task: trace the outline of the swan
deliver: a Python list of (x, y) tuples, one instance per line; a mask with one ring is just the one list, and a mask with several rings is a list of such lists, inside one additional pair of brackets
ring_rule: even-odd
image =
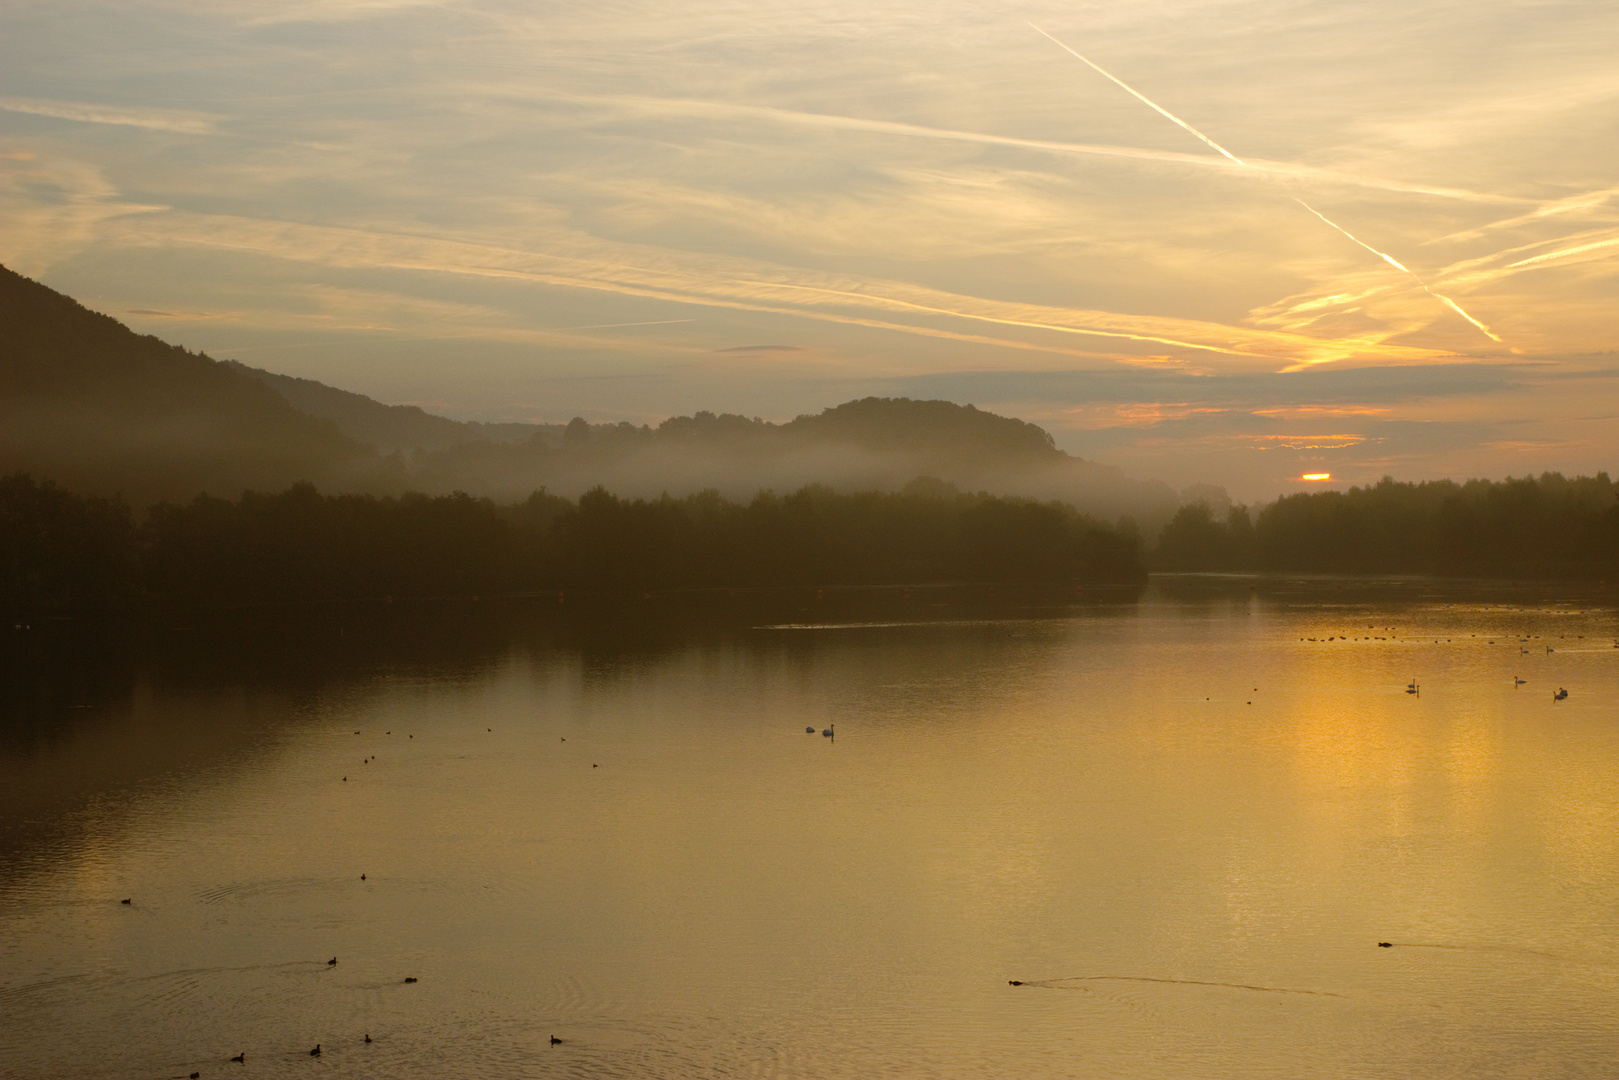
[(834, 725), (829, 725), (829, 727), (821, 731), (822, 736), (829, 737), (834, 737)]

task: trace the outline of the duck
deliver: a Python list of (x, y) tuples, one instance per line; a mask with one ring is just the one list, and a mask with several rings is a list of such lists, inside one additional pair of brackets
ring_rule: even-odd
[(1384, 948), (1388, 948), (1393, 947), (1393, 943), (1384, 941), (1377, 943), (1379, 947)]
[(368, 1032), (364, 1037), (364, 1042), (369, 1044), (373, 1041)]
[(126, 898), (119, 901), (123, 905), (132, 905), (132, 898)]
[(549, 1037), (549, 1045), (557, 1045), (563, 1043), (562, 1039), (554, 1035)]
[(404, 983), (409, 984), (413, 984), (419, 981), (417, 977), (407, 977), (404, 979)]
[(229, 1059), (233, 1063), (245, 1064), (245, 1052), (243, 1052)]
[(327, 966), (334, 966), (339, 962), (335, 956), (327, 962)]
[(321, 1056), (321, 1045), (317, 1044), (313, 1049), (309, 1051), (309, 1056)]

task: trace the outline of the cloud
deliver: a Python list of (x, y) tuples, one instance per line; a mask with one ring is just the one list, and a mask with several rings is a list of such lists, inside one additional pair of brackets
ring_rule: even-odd
[[(942, 291), (901, 282), (813, 272), (732, 257), (705, 256), (613, 243), (580, 234), (559, 234), (545, 250), (523, 249), (413, 233), (360, 230), (178, 212), (115, 223), (109, 237), (125, 244), (199, 245), (343, 267), (395, 269), (517, 281), (704, 306), (714, 306), (1071, 356), (1113, 359), (1113, 355), (1060, 344), (1063, 338), (1097, 338), (1144, 343), (1283, 364), (1322, 363), (1349, 359), (1428, 360), (1449, 355), (1445, 351), (1389, 344), (1375, 333), (1330, 339), (1191, 319), (1148, 316), (1007, 301)], [(1034, 337), (988, 336), (949, 327), (963, 323), (1034, 332)]]
[(0, 97), (0, 110), (92, 124), (117, 125), (195, 135), (211, 135), (216, 133), (223, 117), (195, 111), (109, 105), (38, 98)]
[(638, 113), (647, 116), (701, 118), (723, 121), (747, 119), (775, 124), (888, 136), (1030, 150), (1052, 155), (1106, 157), (1217, 170), (1239, 178), (1246, 174), (1329, 185), (1356, 187), (1480, 203), (1534, 205), (1537, 200), (1452, 187), (1420, 184), (1260, 158), (1244, 158), (1241, 162), (1213, 155), (1118, 145), (1074, 143), (932, 127), (888, 120), (813, 113), (761, 105), (687, 99), (569, 94), (558, 92), (549, 96), (576, 104), (611, 107), (623, 113)]

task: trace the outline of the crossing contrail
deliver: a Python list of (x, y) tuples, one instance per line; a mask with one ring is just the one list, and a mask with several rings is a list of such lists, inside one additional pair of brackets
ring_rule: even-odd
[[(1481, 322), (1466, 311), (1454, 300), (1434, 290), (1419, 276), (1392, 256), (1371, 246), (1358, 238), (1300, 198), (1292, 195), (1293, 201), (1349, 240), (1408, 276), (1427, 293), (1470, 323), (1493, 341), (1501, 343), (1502, 339)], [(1176, 116), (1061, 41), (1031, 22), (1031, 28), (1077, 59), (1213, 149), (1236, 164), (1249, 168), (1255, 168), (1188, 123)]]

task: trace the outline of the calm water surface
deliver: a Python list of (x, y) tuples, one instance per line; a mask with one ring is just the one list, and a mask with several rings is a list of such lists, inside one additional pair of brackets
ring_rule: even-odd
[(0, 769), (0, 1075), (20, 1078), (203, 1077), (1613, 1077), (1619, 1058), (1619, 623), (1605, 595), (1469, 594), (1418, 587), (1165, 580), (1138, 599), (1056, 608), (951, 609), (913, 600), (856, 621), (808, 605), (780, 619), (639, 637), (545, 620), (409, 615), (414, 629), (329, 621), (286, 639), (176, 630), (101, 665), (93, 654), (10, 703)]

